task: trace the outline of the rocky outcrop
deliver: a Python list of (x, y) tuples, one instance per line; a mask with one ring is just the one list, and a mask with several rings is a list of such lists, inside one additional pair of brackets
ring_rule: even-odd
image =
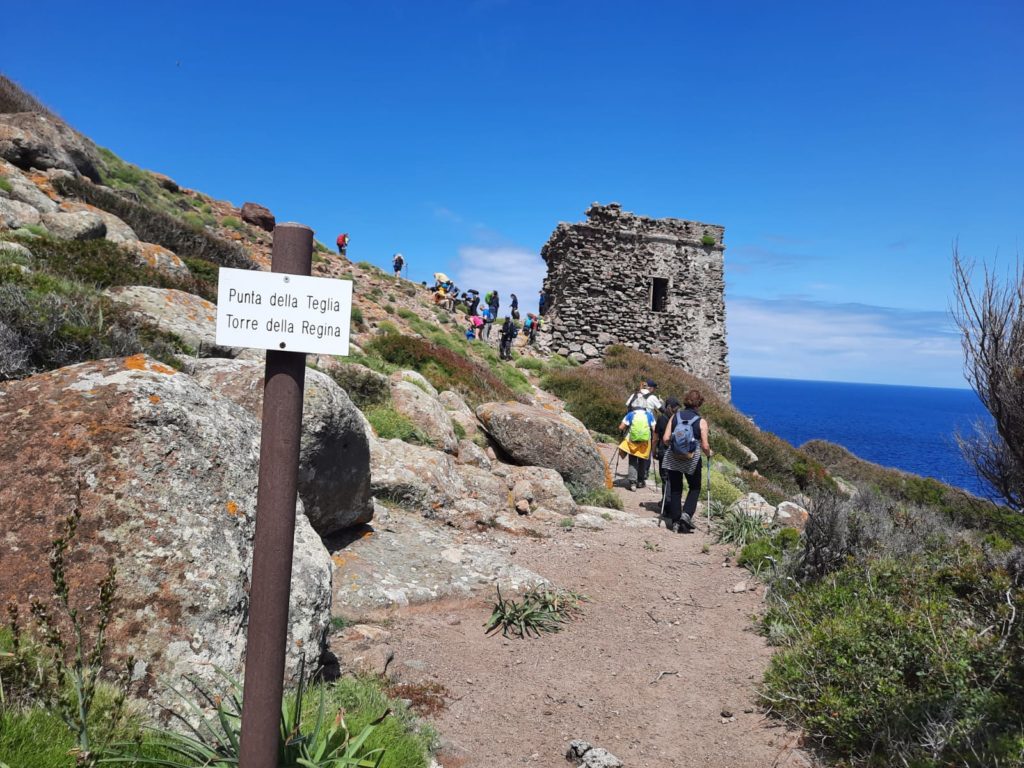
[(60, 210), (67, 212), (77, 212), (84, 211), (95, 214), (102, 220), (105, 226), (104, 238), (112, 242), (123, 244), (134, 243), (140, 240), (131, 227), (115, 215), (94, 206), (74, 201), (65, 201), (60, 204)]
[[(242, 408), (191, 378), (141, 355), (79, 364), (0, 386), (0, 466), (4, 466), (4, 481), (0, 486), (0, 524), (4, 531), (4, 548), (0, 563), (0, 581), (8, 595), (24, 603), (30, 595), (42, 597), (52, 594), (47, 555), (64, 517), (77, 507), (82, 518), (69, 559), (69, 585), (83, 606), (91, 606), (96, 586), (112, 562), (118, 569), (114, 619), (107, 633), (112, 663), (132, 654), (144, 670), (143, 690), (165, 705), (177, 704), (165, 685), (178, 685), (186, 673), (210, 684), (220, 683), (217, 668), (240, 678), (243, 663), (256, 499), (260, 425)], [(316, 656), (328, 628), (332, 563), (298, 504), (288, 641), (288, 675), (296, 674), (300, 653)], [(95, 621), (94, 608), (84, 608), (88, 621)]]
[(38, 210), (31, 205), (17, 200), (0, 197), (0, 228), (15, 229), (41, 225), (41, 216)]
[(549, 511), (561, 517), (577, 514), (577, 507), (558, 472), (553, 469), (538, 467), (515, 467), (510, 470), (507, 482), (511, 487), (513, 502), (519, 512), (523, 512), (518, 506), (521, 500), (527, 499), (529, 503), (528, 512)]
[(414, 383), (406, 380), (392, 381), (391, 388), (391, 399), (395, 410), (415, 423), (427, 436), (435, 447), (448, 453), (457, 453), (458, 441), (453, 428), (452, 421), (439, 401)]
[[(323, 537), (353, 526), (369, 522), (374, 514), (370, 490), (370, 457), (368, 440), (358, 411), (343, 390), (327, 375), (312, 369), (306, 369), (299, 465), (299, 494), (312, 527)], [(202, 385), (240, 405), (258, 420), (262, 420), (262, 409), (265, 367), (263, 363), (241, 360), (207, 359), (194, 362), (191, 373)]]
[(461, 531), (423, 519), (420, 515), (400, 509), (387, 510), (379, 508), (375, 515), (374, 530), (356, 533), (331, 546), (332, 558), (335, 566), (333, 614), (355, 619), (371, 615), (376, 609), (427, 602), (450, 596), (467, 596), (474, 590), (498, 584), (506, 592), (517, 591), (528, 585), (546, 583), (542, 577), (514, 563), (511, 556), (512, 546), (501, 542), (484, 542), (476, 531)]
[(575, 224), (560, 223), (540, 253), (548, 266), (543, 288), (549, 300), (538, 339), (542, 347), (581, 362), (601, 357), (609, 345), (622, 344), (663, 358), (706, 380), (726, 399), (730, 393), (725, 322), (723, 227), (672, 218), (654, 219), (623, 211), (619, 204), (594, 204), (586, 211), (586, 221)]
[(396, 439), (385, 440), (375, 438), (370, 441), (371, 471), (371, 491), (374, 495), (397, 503), (426, 515), (434, 515), (439, 508), (453, 506), (464, 490), (462, 482), (456, 470), (456, 464), (451, 456), (424, 446), (409, 444)]
[(775, 515), (776, 508), (772, 505), (760, 495), (756, 493), (748, 493), (735, 502), (730, 506), (730, 510), (752, 517), (760, 519), (766, 522), (772, 520)]
[(437, 396), (443, 407), (447, 410), (452, 421), (461, 425), (467, 437), (472, 438), (480, 431), (479, 423), (474, 413), (459, 394), (451, 390), (446, 390)]
[(234, 356), (238, 351), (216, 345), (216, 305), (200, 297), (175, 289), (167, 289), (144, 286), (123, 286), (109, 289), (105, 292), (114, 302), (121, 304), (163, 330), (176, 334), (187, 344), (197, 350), (199, 354)]
[(488, 433), (506, 454), (519, 464), (543, 467), (556, 470), (566, 482), (573, 484), (585, 491), (606, 486), (607, 469), (585, 427), (570, 415), (520, 403), (488, 403), (480, 406), (476, 413)]
[(240, 215), (242, 220), (268, 232), (273, 232), (276, 225), (276, 221), (274, 216), (269, 209), (259, 204), (249, 202), (245, 202), (241, 208)]
[(775, 524), (784, 527), (790, 527), (802, 531), (806, 526), (809, 516), (808, 510), (793, 501), (783, 501), (775, 510), (774, 520)]
[(180, 279), (187, 278), (191, 273), (185, 262), (170, 250), (160, 245), (136, 240), (123, 243), (124, 247), (132, 254), (134, 262), (140, 266), (145, 266), (172, 277)]
[(0, 189), (0, 197), (6, 197), (30, 205), (41, 213), (56, 211), (58, 207), (57, 203), (49, 197), (12, 165), (0, 160), (0, 174), (11, 188), (9, 193)]
[(96, 147), (60, 121), (38, 113), (25, 112), (0, 114), (0, 157), (25, 171), (34, 168), (41, 170), (58, 169), (80, 173), (96, 183), (100, 182), (99, 167), (101, 163)]
[(82, 240), (103, 239), (107, 233), (107, 227), (102, 217), (92, 211), (81, 210), (72, 212), (64, 211), (59, 211), (41, 214), (42, 225), (56, 238), (66, 240)]

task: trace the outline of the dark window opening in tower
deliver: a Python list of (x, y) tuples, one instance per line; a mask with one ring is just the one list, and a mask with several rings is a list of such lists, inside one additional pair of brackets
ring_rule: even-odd
[(651, 302), (651, 310), (655, 312), (666, 312), (667, 308), (669, 284), (669, 280), (665, 278), (652, 277)]

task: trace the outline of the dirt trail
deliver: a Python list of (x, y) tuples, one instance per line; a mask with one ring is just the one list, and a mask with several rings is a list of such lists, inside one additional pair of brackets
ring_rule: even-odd
[[(619, 487), (626, 509), (644, 522), (636, 526), (612, 522), (603, 530), (555, 529), (549, 539), (518, 539), (514, 559), (560, 586), (587, 594), (585, 616), (559, 633), (529, 640), (484, 637), (482, 625), (490, 614), (492, 596), (405, 609), (394, 615), (391, 640), (397, 654), (391, 672), (404, 682), (440, 682), (453, 696), (435, 721), (446, 745), (438, 760), (445, 766), (565, 766), (564, 753), (569, 740), (580, 737), (617, 755), (629, 768), (700, 766), (743, 768), (809, 765), (808, 759), (796, 748), (797, 736), (765, 719), (755, 704), (754, 689), (772, 652), (752, 628), (751, 615), (759, 611), (763, 591), (742, 568), (723, 566), (728, 548), (713, 544), (703, 520), (694, 534), (674, 534), (656, 524), (658, 492), (651, 487), (633, 493)], [(748, 585), (747, 592), (732, 592), (741, 581)], [(733, 713), (735, 720), (723, 722), (723, 710)]]

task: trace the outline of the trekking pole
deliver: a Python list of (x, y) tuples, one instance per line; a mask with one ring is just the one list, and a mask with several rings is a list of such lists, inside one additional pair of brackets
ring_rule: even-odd
[(711, 457), (709, 454), (707, 461), (707, 471), (708, 475), (707, 490), (707, 516), (710, 533), (711, 521)]
[(616, 455), (612, 471), (613, 479), (613, 487), (617, 476), (617, 469), (619, 461), (621, 457), (621, 451), (617, 445), (615, 449)]

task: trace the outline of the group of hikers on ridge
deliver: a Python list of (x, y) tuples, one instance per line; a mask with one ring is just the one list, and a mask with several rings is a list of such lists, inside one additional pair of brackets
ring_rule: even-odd
[[(669, 397), (663, 402), (656, 393), (657, 383), (647, 378), (626, 401), (626, 413), (619, 425), (619, 431), (626, 433), (618, 448), (619, 454), (628, 456), (628, 483), (631, 491), (645, 487), (653, 458), (657, 459), (659, 476), (662, 482), (661, 516), (671, 531), (689, 534), (694, 528), (694, 518), (701, 488), (702, 452), (710, 459), (713, 454), (708, 441), (709, 424), (698, 412), (705, 399), (699, 390), (692, 389), (684, 393), (682, 405), (676, 397)], [(684, 478), (687, 486), (685, 501), (681, 498)]]
[[(461, 291), (445, 273), (436, 272), (432, 292), (434, 304), (454, 314), (460, 305), (465, 308), (467, 323), (465, 339), (490, 341), (493, 326), (498, 322), (501, 298), (497, 290), (488, 291), (482, 298), (476, 289)], [(521, 327), (519, 321), (521, 316), (518, 297), (513, 292), (510, 296), (510, 313), (506, 315), (500, 327), (499, 352), (501, 359), (512, 359), (511, 349), (513, 341), (522, 330), (527, 336), (527, 344), (534, 345), (541, 320), (537, 314), (528, 311)], [(544, 303), (544, 291), (540, 290), (540, 304)]]
[[(466, 339), (490, 341), (492, 328), (499, 318), (500, 297), (497, 290), (488, 291), (483, 297), (483, 306), (479, 292), (475, 289), (461, 292), (451, 279), (443, 273), (438, 272), (434, 274), (434, 285), (430, 290), (435, 304), (453, 313), (461, 306), (465, 307), (467, 318)], [(526, 335), (528, 344), (533, 345), (542, 322), (541, 317), (547, 304), (547, 297), (542, 288), (538, 293), (538, 314), (529, 312), (520, 324), (519, 300), (515, 293), (511, 294), (510, 314), (505, 317), (499, 331), (499, 354), (502, 359), (511, 359), (513, 340), (522, 332)], [(401, 278), (408, 265), (403, 253), (397, 252), (392, 256), (392, 268), (395, 278)], [(341, 233), (336, 242), (340, 256), (347, 256), (347, 248), (350, 242), (349, 233)]]

